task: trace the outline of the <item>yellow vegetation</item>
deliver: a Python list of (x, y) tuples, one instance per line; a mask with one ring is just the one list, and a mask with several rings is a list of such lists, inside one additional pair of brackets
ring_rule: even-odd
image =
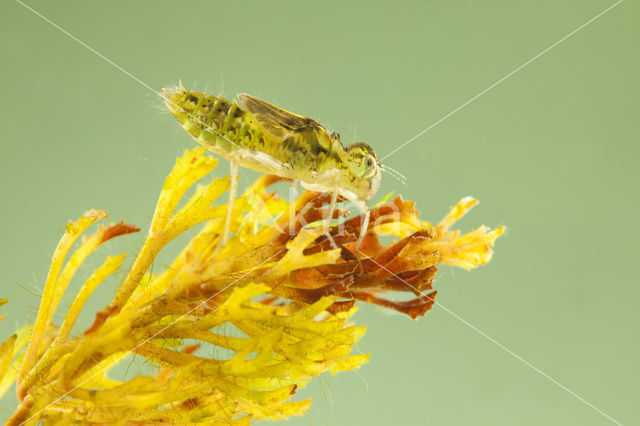
[[(229, 187), (229, 178), (212, 180), (179, 206), (184, 194), (218, 165), (202, 148), (186, 151), (165, 181), (148, 234), (111, 303), (102, 310), (82, 335), (72, 336), (72, 329), (83, 306), (98, 285), (122, 267), (125, 254), (107, 258), (83, 284), (59, 327), (51, 322), (67, 286), (85, 259), (103, 242), (139, 229), (123, 222), (99, 227), (94, 234), (75, 242), (94, 223), (108, 216), (104, 211), (91, 210), (69, 225), (54, 253), (35, 324), (25, 327), (0, 345), (0, 391), (3, 395), (15, 381), (20, 404), (10, 418), (9, 424), (71, 422), (137, 424), (175, 423), (242, 424), (261, 419), (282, 419), (306, 412), (312, 400), (291, 400), (297, 389), (321, 373), (355, 369), (367, 361), (368, 355), (351, 355), (355, 343), (365, 332), (350, 321), (359, 300), (397, 310), (413, 318), (424, 315), (434, 304), (433, 280), (438, 262), (469, 269), (490, 261), (493, 243), (503, 230), (482, 227), (463, 235), (448, 228), (477, 202), (470, 198), (462, 199), (437, 226), (420, 220), (413, 203), (397, 198), (372, 208), (369, 231), (359, 252), (354, 253), (354, 243), (360, 231), (360, 216), (344, 221), (345, 211), (338, 210), (329, 233), (340, 248), (334, 249), (322, 226), (306, 226), (322, 219), (331, 197), (306, 191), (292, 204), (265, 190), (279, 178), (263, 175), (234, 204), (231, 228), (235, 236), (223, 247), (219, 246), (227, 206), (213, 204)], [(165, 245), (198, 224), (202, 227), (165, 271), (151, 273), (151, 264)], [(109, 371), (130, 355), (145, 359), (154, 370), (120, 382), (109, 377)], [(413, 296), (403, 301), (383, 296), (390, 292), (407, 292)], [(391, 244), (383, 245), (378, 235), (391, 235), (397, 239)]]

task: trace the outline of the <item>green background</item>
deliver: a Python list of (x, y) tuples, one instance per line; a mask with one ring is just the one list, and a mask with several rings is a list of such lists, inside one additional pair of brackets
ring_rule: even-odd
[[(359, 372), (326, 377), (298, 393), (297, 397), (315, 397), (311, 412), (289, 424), (314, 425), (384, 424), (411, 425), (605, 425), (614, 423), (495, 344), (495, 340), (623, 424), (638, 424), (640, 417), (639, 281), (638, 277), (640, 192), (638, 107), (640, 59), (639, 4), (627, 0), (454, 114), (383, 162), (407, 175), (408, 189), (385, 175), (379, 197), (394, 189), (416, 202), (425, 219), (436, 221), (461, 197), (472, 194), (482, 203), (459, 224), (466, 231), (480, 224), (509, 226), (506, 234), (497, 241), (495, 258), (488, 266), (469, 272), (442, 266), (436, 281), (439, 305), (417, 322), (363, 305), (355, 320), (369, 328), (358, 349), (374, 356)], [(30, 0), (29, 5), (155, 89), (182, 81), (187, 87), (232, 96), (243, 91), (317, 119), (348, 141), (356, 137), (371, 144), (382, 157), (613, 4), (607, 0), (323, 2), (99, 2)], [(147, 229), (161, 185), (176, 156), (193, 144), (149, 90), (14, 1), (0, 4), (0, 192), (0, 296), (10, 298), (0, 328), (2, 341), (21, 325), (33, 321), (50, 258), (67, 221), (92, 207), (107, 209), (114, 221), (125, 219)], [(107, 253), (134, 252), (140, 247), (142, 234), (111, 243), (87, 264), (96, 267)], [(84, 323), (111, 298), (117, 282), (111, 281), (91, 301)], [(0, 415), (4, 420), (16, 402), (12, 396), (4, 398)], [(242, 173), (239, 187), (247, 187), (256, 174)], [(172, 244), (164, 260), (179, 249)], [(216, 173), (227, 173), (226, 163)]]

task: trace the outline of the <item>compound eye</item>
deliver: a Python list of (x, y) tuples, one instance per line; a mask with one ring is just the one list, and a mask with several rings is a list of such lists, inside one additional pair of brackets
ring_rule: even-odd
[(365, 171), (364, 173), (365, 177), (369, 177), (373, 176), (376, 172), (375, 165), (376, 167), (376, 162), (374, 156), (372, 155), (367, 155), (364, 159)]

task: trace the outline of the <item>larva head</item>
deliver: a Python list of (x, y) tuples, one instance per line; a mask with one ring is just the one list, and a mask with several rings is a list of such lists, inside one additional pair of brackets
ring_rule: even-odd
[(370, 199), (375, 195), (379, 188), (381, 179), (381, 173), (380, 164), (374, 150), (367, 144), (360, 142), (355, 142), (346, 148), (346, 162), (347, 174), (343, 176), (341, 185), (355, 194), (361, 200), (365, 201)]

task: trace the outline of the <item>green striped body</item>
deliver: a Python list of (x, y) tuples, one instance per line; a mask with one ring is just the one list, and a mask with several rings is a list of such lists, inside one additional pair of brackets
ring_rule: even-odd
[(264, 164), (248, 155), (240, 161), (241, 165), (264, 173), (305, 180), (312, 172), (320, 173), (331, 168), (339, 168), (344, 165), (339, 144), (333, 151), (330, 135), (326, 135), (314, 128), (304, 132), (296, 132), (282, 139), (268, 133), (244, 110), (235, 101), (231, 103), (222, 97), (205, 93), (173, 91), (169, 93), (165, 89), (165, 96), (169, 95), (172, 103), (168, 105), (173, 114), (192, 137), (212, 151), (230, 160), (239, 150), (265, 154), (275, 161), (271, 161), (264, 156), (258, 157), (268, 164)]
[(213, 152), (231, 161), (236, 161), (241, 165), (259, 172), (299, 180), (306, 188), (316, 191), (337, 191), (352, 201), (364, 201), (370, 199), (378, 189), (380, 181), (379, 165), (375, 153), (368, 145), (361, 143), (354, 144), (345, 149), (336, 133), (331, 134), (315, 120), (286, 111), (248, 95), (239, 95), (240, 104), (228, 101), (221, 96), (185, 90), (182, 86), (175, 89), (163, 89), (165, 104), (187, 132), (197, 141)]

